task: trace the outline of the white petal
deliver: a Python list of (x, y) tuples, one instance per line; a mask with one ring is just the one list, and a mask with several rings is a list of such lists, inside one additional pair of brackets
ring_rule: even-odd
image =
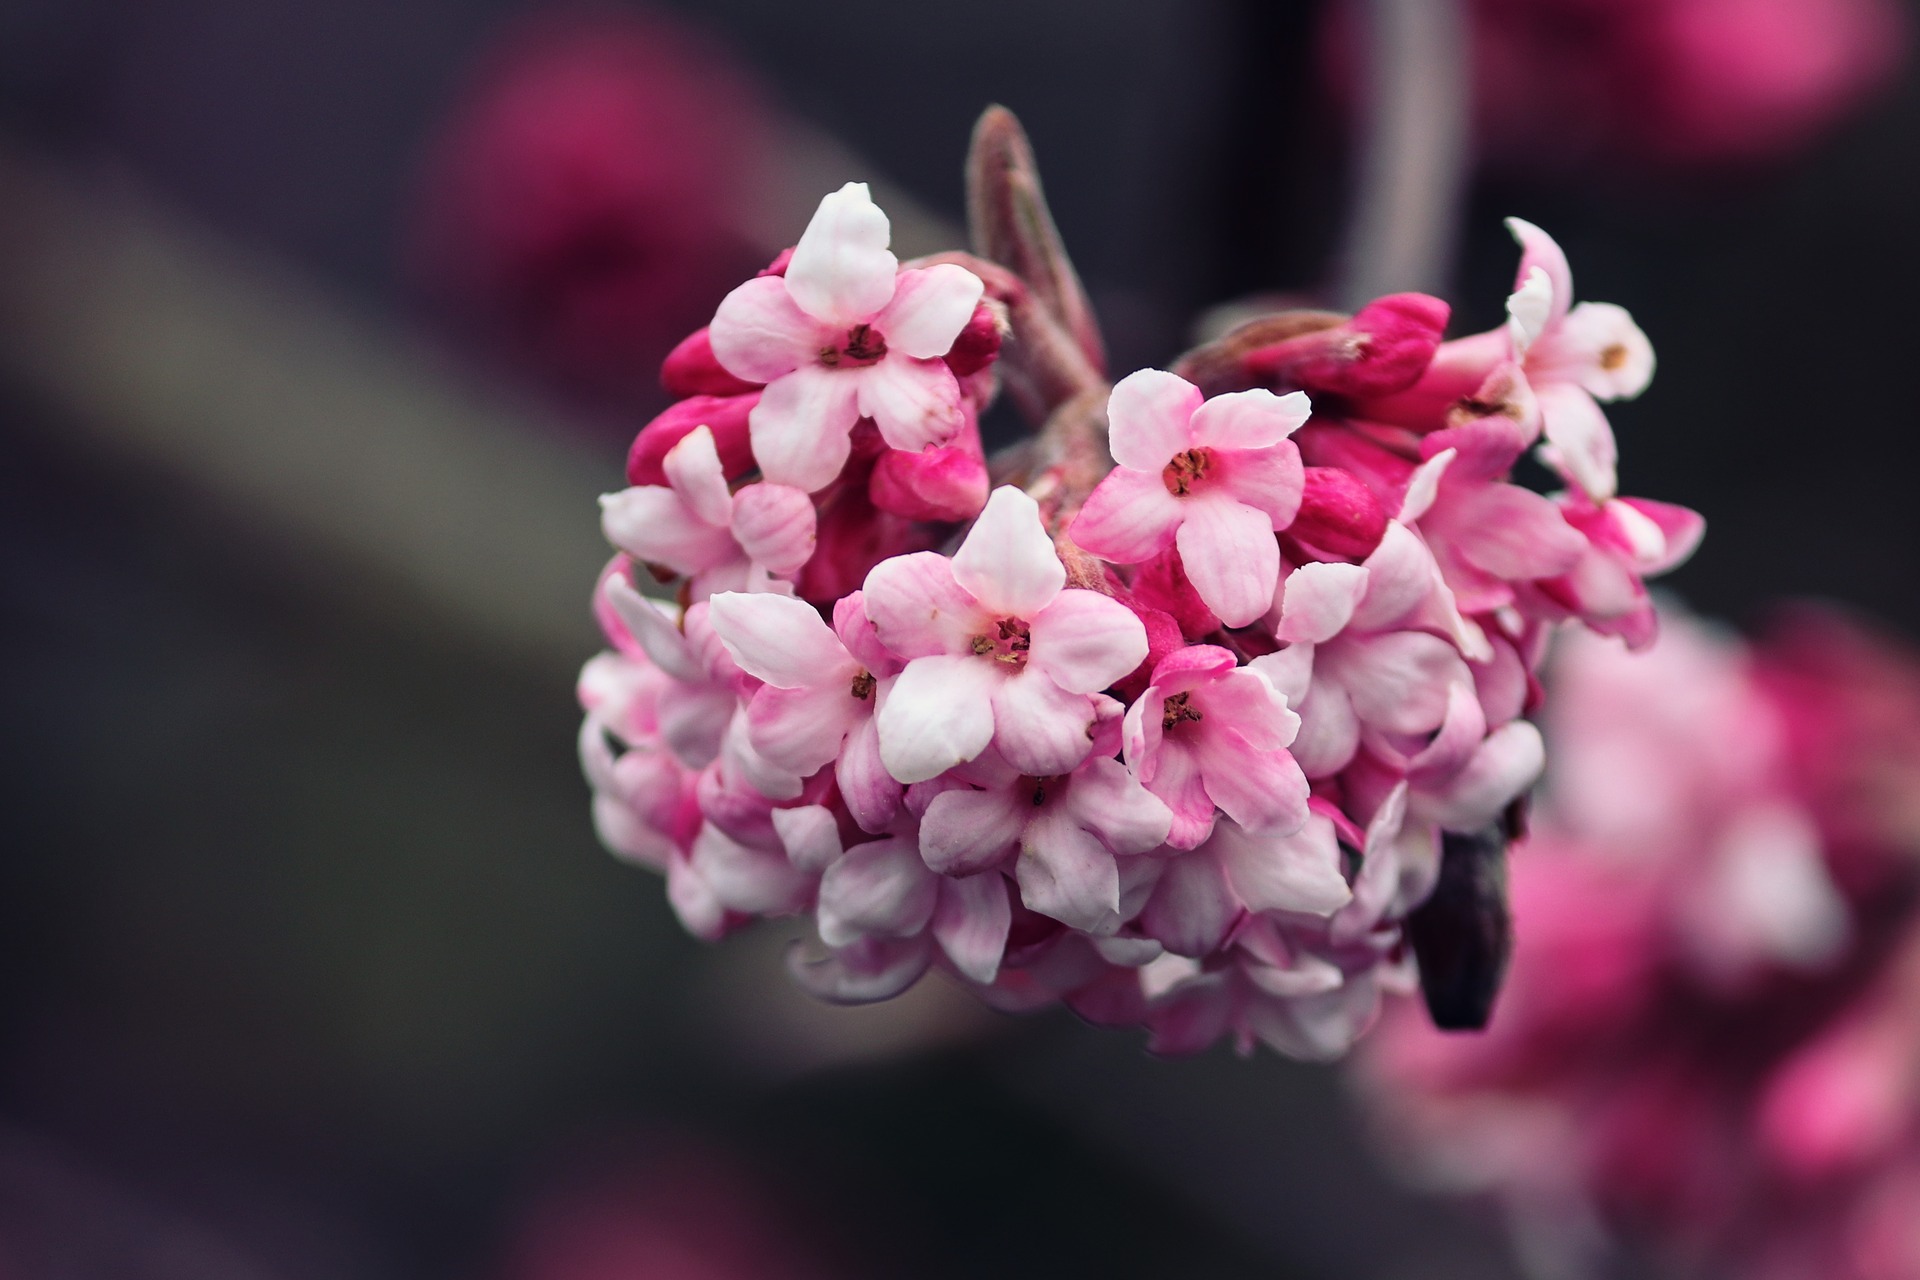
[(872, 202), (866, 183), (851, 182), (824, 198), (791, 254), (784, 280), (793, 299), (807, 314), (842, 326), (870, 320), (888, 304), (894, 294), (897, 259), (888, 249), (891, 230), (886, 215)]
[(956, 264), (944, 263), (928, 268), (899, 271), (891, 301), (873, 322), (889, 349), (914, 358), (929, 359), (945, 356), (971, 319), (982, 297), (985, 285), (974, 273)]
[(1370, 574), (1366, 567), (1332, 562), (1305, 564), (1289, 574), (1282, 585), (1282, 612), (1276, 638), (1285, 642), (1319, 644), (1331, 639), (1345, 629), (1367, 589)]
[(1537, 391), (1544, 422), (1544, 436), (1566, 478), (1586, 492), (1595, 502), (1604, 502), (1615, 495), (1617, 450), (1614, 435), (1603, 411), (1588, 392), (1572, 383), (1552, 383)]
[(662, 461), (665, 476), (673, 490), (699, 519), (708, 525), (725, 526), (731, 521), (732, 499), (711, 429), (702, 424), (692, 430), (669, 450)]
[(1002, 678), (992, 662), (971, 655), (926, 657), (913, 660), (892, 685), (877, 715), (881, 757), (892, 777), (907, 783), (929, 780), (957, 764), (972, 760), (984, 750), (994, 735), (993, 693)]
[(1508, 329), (1516, 354), (1523, 356), (1545, 330), (1550, 318), (1554, 303), (1552, 284), (1543, 268), (1534, 267), (1507, 301)]
[(680, 574), (694, 574), (740, 557), (737, 545), (725, 525), (715, 526), (700, 519), (673, 490), (660, 486), (636, 486), (600, 497), (602, 529), (609, 543), (645, 562), (662, 565)]
[(693, 651), (676, 621), (659, 606), (643, 597), (626, 584), (616, 579), (608, 582), (604, 592), (608, 602), (653, 663), (676, 680), (685, 683), (704, 683), (707, 677), (705, 668)]
[(911, 841), (891, 838), (855, 846), (825, 871), (820, 883), (817, 904), (817, 920), (821, 939), (832, 946), (844, 946), (863, 936), (906, 937), (920, 933), (930, 920), (939, 896), (939, 878), (927, 869)]
[(714, 630), (742, 669), (771, 685), (786, 688), (851, 681), (859, 667), (814, 607), (800, 599), (771, 594), (726, 593), (717, 594), (710, 600), (709, 615)]
[(1140, 471), (1159, 473), (1175, 455), (1191, 447), (1190, 421), (1204, 400), (1199, 389), (1173, 373), (1145, 368), (1128, 375), (1113, 387), (1108, 406), (1110, 451), (1119, 465)]
[(940, 898), (931, 925), (934, 936), (962, 976), (982, 985), (993, 983), (1007, 944), (1011, 918), (1011, 906), (1004, 877), (996, 871), (980, 875), (941, 881)]
[(802, 870), (817, 873), (823, 871), (842, 855), (843, 850), (833, 813), (823, 806), (805, 805), (788, 808), (774, 808), (770, 817), (791, 862)]
[(893, 448), (914, 452), (949, 443), (965, 424), (958, 381), (946, 364), (938, 360), (916, 360), (891, 354), (872, 366), (841, 371), (841, 375), (855, 384), (858, 413), (873, 419), (883, 438)]
[(840, 474), (850, 450), (849, 435), (859, 415), (856, 406), (857, 380), (838, 371), (809, 363), (771, 382), (749, 414), (749, 431), (752, 453), (766, 479), (812, 492), (824, 487)]
[(1042, 524), (1037, 503), (1025, 493), (1008, 485), (995, 489), (980, 516), (952, 558), (953, 578), (992, 614), (1031, 620), (1061, 592), (1067, 574)]

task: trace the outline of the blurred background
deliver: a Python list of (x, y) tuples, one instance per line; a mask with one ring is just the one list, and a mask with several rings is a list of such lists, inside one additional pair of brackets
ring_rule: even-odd
[[(663, 404), (659, 357), (796, 234), (821, 194), (852, 178), (873, 181), (904, 256), (958, 242), (966, 135), (987, 102), (1021, 114), (1120, 370), (1170, 361), (1207, 310), (1254, 295), (1336, 296), (1367, 155), (1367, 24), (1395, 5), (1238, 0), (796, 5), (740, 0), (582, 8), (471, 0), (0, 0), (0, 724), (0, 1277), (455, 1277), (498, 1280), (682, 1277), (1269, 1276), (1447, 1280), (1518, 1275), (1494, 1223), (1402, 1189), (1371, 1153), (1335, 1074), (1265, 1056), (1166, 1062), (1062, 1015), (992, 1016), (933, 980), (884, 1009), (823, 1009), (787, 988), (778, 937), (750, 934), (709, 949), (680, 933), (658, 882), (597, 848), (574, 756), (573, 676), (597, 645), (586, 601), (603, 558), (593, 497), (621, 485), (626, 441)], [(1699, 610), (1744, 623), (1778, 595), (1823, 596), (1920, 633), (1920, 423), (1910, 388), (1920, 270), (1920, 100), (1904, 0), (1472, 0), (1451, 62), (1473, 88), (1457, 208), (1417, 211), (1443, 235), (1434, 278), (1464, 333), (1498, 322), (1516, 256), (1499, 218), (1516, 213), (1552, 230), (1576, 266), (1579, 296), (1628, 305), (1661, 355), (1650, 394), (1615, 411), (1627, 490), (1704, 511), (1711, 536), (1670, 586)]]

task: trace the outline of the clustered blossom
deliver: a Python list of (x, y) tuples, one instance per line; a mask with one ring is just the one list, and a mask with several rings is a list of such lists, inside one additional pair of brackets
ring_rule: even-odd
[[(1641, 578), (1686, 558), (1702, 529), (1691, 511), (1615, 496), (1613, 440), (1598, 402), (1639, 392), (1652, 373), (1651, 347), (1620, 309), (1573, 302), (1566, 261), (1543, 232), (1515, 223), (1526, 253), (1506, 327), (1445, 343), (1446, 304), (1416, 294), (1383, 299), (1350, 318), (1315, 312), (1261, 319), (1166, 370), (1140, 370), (1109, 386), (1052, 230), (989, 261), (957, 254), (902, 265), (863, 184), (828, 195), (792, 252), (732, 293), (666, 363), (665, 383), (684, 399), (641, 431), (628, 462), (632, 487), (604, 499), (604, 530), (620, 552), (601, 579), (597, 611), (611, 646), (582, 675), (583, 753), (602, 839), (617, 853), (666, 873), (670, 900), (691, 932), (713, 939), (760, 916), (810, 915), (818, 938), (793, 956), (797, 978), (828, 1000), (883, 1000), (937, 968), (1009, 1010), (1063, 1002), (1094, 1022), (1145, 1026), (1158, 1051), (1194, 1052), (1223, 1037), (1306, 1057), (1338, 1055), (1372, 1019), (1381, 993), (1418, 982), (1405, 924), (1436, 883), (1446, 834), (1497, 828), (1542, 768), (1530, 671), (1551, 628), (1570, 619), (1642, 644), (1655, 626)], [(976, 425), (1003, 368), (1046, 429), (989, 476)], [(1519, 488), (1508, 470), (1533, 447), (1568, 483), (1552, 498)]]
[(1570, 636), (1549, 667), (1546, 737), (1555, 762), (1529, 839), (1514, 852), (1512, 891), (1519, 928), (1513, 979), (1485, 1036), (1442, 1039), (1410, 1018), (1389, 1017), (1357, 1064), (1384, 1138), (1430, 1186), (1497, 1197), (1541, 1273), (1583, 1274), (1607, 1235), (1621, 1233), (1658, 1252), (1680, 1273), (1762, 1280), (1904, 1280), (1920, 1270), (1920, 1046), (1912, 1032), (1920, 1000), (1920, 661), (1832, 615), (1802, 609), (1753, 647), (1676, 617), (1652, 652), (1629, 657), (1588, 637)]

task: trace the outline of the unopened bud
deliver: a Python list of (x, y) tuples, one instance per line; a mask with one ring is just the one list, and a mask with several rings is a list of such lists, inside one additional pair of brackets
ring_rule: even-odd
[(1372, 492), (1348, 471), (1327, 467), (1305, 467), (1302, 505), (1284, 536), (1322, 557), (1362, 561), (1378, 547), (1388, 524), (1386, 512)]
[(677, 344), (664, 360), (661, 369), (661, 384), (668, 392), (676, 397), (741, 395), (758, 389), (756, 384), (746, 382), (727, 372), (719, 363), (713, 352), (708, 328), (702, 327)]
[(722, 467), (729, 479), (744, 476), (755, 469), (748, 437), (748, 415), (759, 399), (758, 393), (743, 395), (695, 395), (674, 404), (641, 429), (630, 448), (627, 466), (628, 482), (634, 485), (666, 485), (663, 457), (690, 432), (703, 425), (710, 428)]

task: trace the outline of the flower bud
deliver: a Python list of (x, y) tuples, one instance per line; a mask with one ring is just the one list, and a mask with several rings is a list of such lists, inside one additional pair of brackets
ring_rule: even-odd
[(710, 427), (724, 472), (730, 479), (745, 475), (755, 469), (748, 438), (748, 415), (760, 398), (757, 392), (745, 395), (693, 395), (668, 408), (641, 429), (631, 446), (627, 466), (628, 482), (634, 485), (663, 485), (667, 483), (662, 463), (666, 454), (688, 434), (702, 425)]
[(714, 356), (708, 327), (703, 326), (676, 345), (662, 363), (661, 380), (663, 388), (676, 397), (741, 395), (758, 389), (758, 385), (744, 381), (727, 372)]

